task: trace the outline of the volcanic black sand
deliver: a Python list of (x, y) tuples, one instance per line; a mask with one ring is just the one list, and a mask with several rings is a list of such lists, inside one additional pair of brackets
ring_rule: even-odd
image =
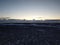
[(60, 23), (50, 23), (52, 24), (48, 23), (41, 23), (37, 24), (39, 23), (33, 24), (26, 23), (28, 24), (23, 23), (25, 24), (0, 24), (0, 45), (60, 45)]

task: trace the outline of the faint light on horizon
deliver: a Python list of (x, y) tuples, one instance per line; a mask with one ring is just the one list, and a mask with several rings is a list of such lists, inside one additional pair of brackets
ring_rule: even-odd
[(16, 19), (25, 20), (23, 19), (28, 20), (45, 20), (45, 18), (41, 17), (24, 17), (22, 18), (14, 18)]

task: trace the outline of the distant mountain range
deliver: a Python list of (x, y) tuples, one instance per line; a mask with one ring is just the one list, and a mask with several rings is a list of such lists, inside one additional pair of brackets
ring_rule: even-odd
[(60, 20), (25, 20), (13, 19), (0, 19), (0, 23), (60, 23)]

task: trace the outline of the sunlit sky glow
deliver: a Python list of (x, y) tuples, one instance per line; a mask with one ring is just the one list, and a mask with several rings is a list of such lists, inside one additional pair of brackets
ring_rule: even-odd
[(60, 1), (58, 0), (0, 0), (0, 17), (9, 17), (15, 19), (40, 19), (39, 17), (41, 17), (41, 19), (55, 19), (60, 19)]

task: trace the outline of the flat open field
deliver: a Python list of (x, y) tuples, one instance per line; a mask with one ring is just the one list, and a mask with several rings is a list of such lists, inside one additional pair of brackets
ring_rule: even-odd
[(0, 24), (0, 45), (60, 45), (60, 23), (16, 23), (14, 24)]

